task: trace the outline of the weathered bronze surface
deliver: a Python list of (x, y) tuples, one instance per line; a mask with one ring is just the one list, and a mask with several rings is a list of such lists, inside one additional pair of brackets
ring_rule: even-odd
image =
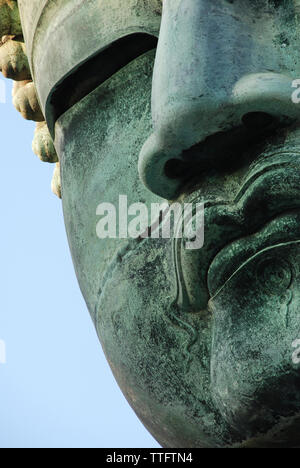
[[(48, 143), (37, 150), (45, 160), (59, 158), (62, 182), (56, 182), (55, 191), (62, 196), (66, 228), (78, 280), (110, 366), (126, 398), (150, 432), (164, 447), (300, 447), (300, 279), (300, 171), (300, 104), (293, 98), (300, 78), (299, 1), (293, 0), (54, 0), (18, 0), (29, 64), (13, 71), (23, 81), (29, 65), (40, 107), (33, 112), (37, 121), (41, 111), (46, 119), (56, 149), (47, 154)], [(104, 201), (118, 206), (120, 194), (128, 196), (128, 205), (142, 201), (148, 208), (153, 202), (205, 203), (205, 240), (202, 249), (186, 249), (187, 239), (142, 238), (128, 239), (124, 236), (99, 240), (96, 234), (96, 207)], [(14, 34), (10, 41), (23, 40), (12, 29), (13, 22), (6, 16), (5, 34)], [(33, 110), (24, 104), (20, 94), (18, 104), (25, 114)]]

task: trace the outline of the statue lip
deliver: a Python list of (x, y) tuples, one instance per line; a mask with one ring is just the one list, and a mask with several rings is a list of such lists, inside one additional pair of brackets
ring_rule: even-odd
[(291, 212), (280, 215), (267, 224), (263, 229), (251, 235), (233, 242), (220, 251), (215, 257), (209, 268), (208, 275), (208, 285), (210, 294), (212, 299), (221, 292), (226, 283), (233, 277), (240, 268), (259, 254), (275, 246), (291, 244), (291, 243), (300, 242), (300, 208), (297, 210), (292, 210)]
[(231, 207), (242, 224), (244, 234), (233, 240), (228, 244), (220, 249), (213, 259), (208, 270), (207, 280), (209, 293), (212, 298), (221, 291), (224, 285), (244, 263), (261, 251), (272, 246), (300, 240), (300, 199), (299, 195), (300, 187), (300, 155), (295, 153), (283, 152), (264, 158), (250, 173)]

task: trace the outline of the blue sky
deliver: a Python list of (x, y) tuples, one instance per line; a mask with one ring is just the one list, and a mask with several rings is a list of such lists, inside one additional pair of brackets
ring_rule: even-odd
[(0, 278), (1, 289), (0, 310), (0, 340), (5, 340), (7, 359), (6, 365), (0, 363), (0, 448), (91, 448), (138, 447), (154, 448), (159, 447), (139, 421), (125, 400), (114, 379), (106, 362), (76, 280), (65, 234), (61, 203), (51, 192), (50, 185), (54, 166), (43, 163), (32, 153), (31, 146), (35, 123), (24, 121), (11, 104), (11, 83), (6, 80), (6, 103), (0, 103), (1, 142), (0, 146), (2, 174), (0, 188), (1, 217), (0, 246), (1, 259)]

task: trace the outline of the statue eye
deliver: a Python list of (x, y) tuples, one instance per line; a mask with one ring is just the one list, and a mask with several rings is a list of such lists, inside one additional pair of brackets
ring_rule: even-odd
[(141, 33), (136, 33), (124, 37), (114, 42), (75, 68), (60, 82), (56, 86), (48, 98), (46, 106), (46, 118), (51, 133), (54, 134), (54, 125), (58, 118), (74, 105), (129, 63), (143, 54), (157, 47), (158, 38), (149, 34)]

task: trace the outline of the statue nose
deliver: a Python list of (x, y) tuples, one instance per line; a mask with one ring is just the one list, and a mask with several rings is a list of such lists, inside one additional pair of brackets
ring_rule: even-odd
[[(280, 122), (294, 121), (300, 119), (300, 106), (292, 101), (293, 79), (290, 75), (290, 68), (282, 58), (283, 43), (277, 43), (281, 33), (278, 9), (274, 5), (268, 9), (263, 7), (258, 13), (253, 1), (231, 2), (223, 0), (164, 0), (162, 21), (153, 78), (152, 105), (153, 133), (143, 146), (139, 161), (139, 170), (142, 181), (152, 192), (168, 199), (175, 199), (183, 183), (180, 168), (185, 163), (184, 155), (188, 149), (221, 132), (227, 132), (237, 127), (249, 124), (258, 116), (257, 123), (274, 119)], [(177, 173), (171, 177), (168, 170), (175, 162)]]

